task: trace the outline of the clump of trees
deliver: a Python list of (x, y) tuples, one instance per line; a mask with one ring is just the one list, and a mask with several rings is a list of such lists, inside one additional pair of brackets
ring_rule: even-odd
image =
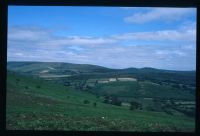
[(142, 109), (142, 104), (140, 104), (140, 103), (135, 101), (131, 101), (130, 103), (131, 105), (130, 106), (130, 110), (141, 109)]
[(16, 80), (16, 84), (17, 84), (21, 81), (20, 80), (18, 77)]
[(115, 96), (105, 96), (105, 98), (103, 102), (108, 104), (112, 104), (117, 106), (121, 106), (122, 102), (123, 101), (121, 101)]
[(96, 101), (95, 103), (94, 101), (93, 106), (96, 107), (97, 105)]
[(94, 106), (92, 107), (97, 107), (97, 103), (95, 102), (92, 103), (88, 100), (84, 100), (83, 103), (86, 104), (90, 104), (90, 103)]
[(42, 87), (39, 85), (37, 85), (36, 88), (39, 89)]
[(65, 85), (66, 86), (70, 86), (72, 84), (69, 82), (65, 82), (64, 86)]
[(114, 97), (116, 96), (112, 97), (111, 101), (112, 99), (111, 104), (119, 106), (121, 106), (122, 102), (116, 97)]
[(105, 98), (103, 102), (109, 104), (110, 100), (110, 97), (109, 96), (105, 96)]
[(85, 104), (89, 104), (91, 102), (88, 100), (84, 100), (83, 103)]
[(15, 80), (18, 82), (20, 82), (20, 79), (18, 78)]

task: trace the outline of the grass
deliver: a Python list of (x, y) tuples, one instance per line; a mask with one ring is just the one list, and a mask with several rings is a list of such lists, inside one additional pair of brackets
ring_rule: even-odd
[[(100, 131), (140, 131), (145, 132), (150, 131), (154, 132), (171, 131), (181, 131), (185, 132), (190, 131), (194, 131), (195, 125), (195, 121), (192, 117), (169, 115), (162, 112), (138, 111), (131, 111), (126, 108), (122, 106), (116, 106), (108, 104), (102, 103), (102, 100), (91, 94), (86, 92), (79, 91), (69, 87), (65, 87), (61, 85), (53, 84), (50, 82), (44, 81), (41, 79), (35, 79), (31, 77), (8, 73), (7, 78), (7, 96), (6, 119), (6, 125), (7, 129), (12, 130), (57, 130)], [(84, 100), (88, 100), (90, 103), (84, 105)], [(92, 104), (96, 101), (97, 105), (95, 108)], [(36, 86), (40, 86), (39, 88)]]
[(98, 84), (91, 89), (90, 91), (96, 93), (100, 95), (114, 95), (120, 97), (126, 97), (126, 99), (136, 98), (140, 97), (141, 98), (147, 98), (168, 100), (169, 99), (179, 100), (192, 101), (194, 102), (195, 96), (191, 91), (187, 89), (175, 88), (169, 85), (160, 85), (152, 82), (142, 81), (136, 81), (138, 82), (132, 81), (128, 81), (124, 82), (118, 81), (117, 82), (113, 82), (101, 84)]
[(123, 80), (123, 82), (117, 81), (118, 82), (113, 82), (102, 84), (97, 84), (97, 85), (93, 90), (93, 91), (98, 93), (99, 94), (106, 94), (110, 95), (123, 96), (135, 96), (133, 95), (137, 96), (140, 95), (137, 92), (138, 89), (139, 91), (139, 86), (138, 82), (132, 81), (128, 81), (124, 82)]

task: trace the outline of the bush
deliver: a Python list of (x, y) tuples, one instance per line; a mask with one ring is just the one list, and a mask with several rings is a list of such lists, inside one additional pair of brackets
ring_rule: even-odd
[(40, 89), (42, 87), (39, 85), (37, 85), (36, 88)]
[(102, 102), (107, 103), (109, 103), (109, 101), (110, 100), (106, 99)]
[(65, 82), (64, 86), (65, 85), (66, 86), (70, 86), (72, 84), (69, 82)]
[(112, 104), (117, 106), (121, 106), (121, 102), (122, 103), (116, 96), (108, 97), (110, 96), (105, 96), (105, 98), (103, 102), (105, 103)]
[(83, 103), (85, 104), (89, 104), (91, 102), (87, 100), (84, 100)]
[(109, 96), (105, 96), (105, 98), (103, 102), (108, 104), (110, 100), (110, 97)]
[(95, 103), (94, 101), (93, 106), (96, 107), (97, 105), (96, 101)]
[(131, 106), (130, 105), (130, 110), (141, 109), (142, 105), (139, 103), (135, 101), (130, 102)]
[(150, 106), (147, 106), (146, 109), (148, 111), (156, 111), (154, 107)]
[(21, 79), (16, 79), (17, 82), (21, 81), (19, 80)]
[(118, 106), (121, 106), (121, 102), (122, 103), (116, 96), (112, 96), (114, 97), (111, 97), (111, 104)]
[(96, 94), (96, 98), (99, 98), (101, 96), (97, 95)]

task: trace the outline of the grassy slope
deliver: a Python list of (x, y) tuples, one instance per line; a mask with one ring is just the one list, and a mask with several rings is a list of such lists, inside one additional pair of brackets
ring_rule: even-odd
[(8, 62), (7, 65), (8, 69), (13, 71), (22, 72), (31, 72), (35, 73), (39, 72), (43, 70), (49, 70), (49, 67), (54, 69), (53, 71), (61, 72), (63, 70), (71, 70), (76, 71), (87, 72), (102, 71), (100, 72), (110, 71), (110, 69), (103, 67), (95, 65), (83, 64), (64, 63), (57, 62)]
[[(16, 75), (12, 75), (9, 72), (7, 82), (7, 119), (7, 129), (26, 129), (49, 130), (112, 130), (135, 131), (194, 131), (194, 119), (189, 118), (180, 116), (173, 116), (162, 113), (157, 112), (135, 111), (131, 111), (123, 107), (114, 106), (105, 104), (101, 102), (101, 100), (92, 95), (88, 93), (76, 91), (70, 88), (68, 88), (43, 81), (40, 79), (33, 79), (33, 78)], [(83, 104), (83, 100), (88, 100), (91, 102), (88, 104)], [(97, 102), (97, 107), (93, 107), (93, 102)], [(20, 81), (16, 81), (17, 78)], [(40, 88), (37, 87), (39, 84)]]
[(184, 89), (180, 89), (174, 88), (169, 85), (163, 85), (155, 84), (151, 82), (145, 82), (147, 81), (141, 82), (132, 82), (128, 81), (126, 82), (112, 82), (108, 84), (97, 84), (97, 85), (93, 90), (93, 92), (95, 92), (99, 94), (107, 94), (119, 96), (124, 97), (141, 97), (143, 98), (148, 97), (152, 98), (169, 99), (183, 99), (194, 100), (195, 95), (193, 94), (188, 90)]

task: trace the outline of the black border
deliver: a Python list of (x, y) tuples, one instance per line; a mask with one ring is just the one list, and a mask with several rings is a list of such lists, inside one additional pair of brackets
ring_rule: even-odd
[[(200, 135), (200, 91), (200, 67), (199, 63), (200, 59), (199, 34), (200, 34), (198, 25), (200, 21), (200, 16), (199, 18), (200, 13), (198, 3), (197, 5), (198, 0), (0, 0), (0, 38), (1, 42), (0, 47), (0, 135), (17, 136), (26, 136), (33, 135), (42, 136), (46, 135), (50, 136), (57, 135), (61, 136), (64, 135), (74, 136), (76, 135), (87, 136), (91, 136), (93, 135), (100, 136), (104, 135), (109, 136), (133, 136), (133, 135), (137, 136), (141, 135), (142, 136), (151, 136), (149, 135), (156, 136), (160, 135), (163, 136), (170, 136), (174, 135), (183, 136), (193, 136)], [(113, 6), (117, 7), (121, 6), (126, 7), (132, 7), (130, 6), (137, 7), (192, 7), (197, 8), (197, 27), (196, 44), (196, 129), (194, 133), (176, 132), (127, 132), (105, 131), (74, 131), (35, 131), (29, 130), (25, 131), (17, 130), (6, 130), (6, 77), (7, 69), (6, 71), (7, 65), (7, 30), (8, 6), (12, 5), (19, 6)]]
[(8, 1), (8, 5), (40, 5), (57, 6), (61, 5), (72, 6), (128, 6), (134, 6), (153, 7), (157, 6), (170, 7), (193, 7), (197, 5), (197, 1), (199, 0), (5, 0)]

